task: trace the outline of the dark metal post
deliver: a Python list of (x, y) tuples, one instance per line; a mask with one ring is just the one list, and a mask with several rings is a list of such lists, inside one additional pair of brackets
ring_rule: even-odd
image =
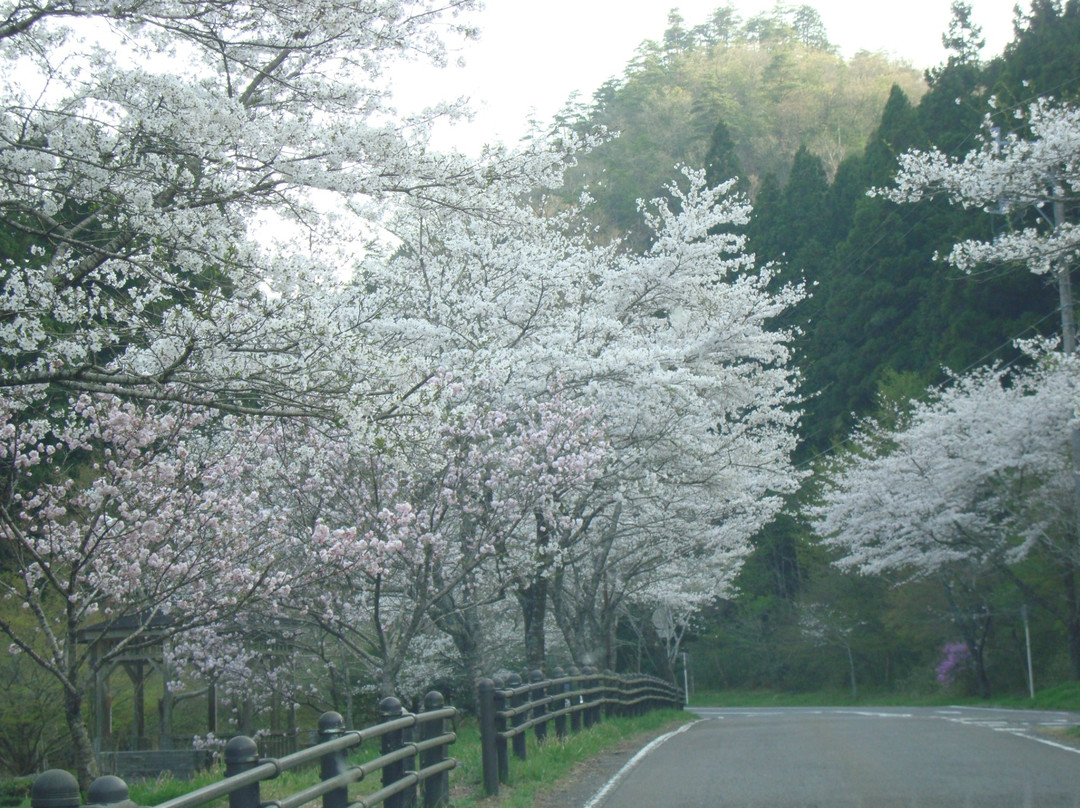
[[(318, 743), (325, 743), (339, 738), (345, 731), (345, 723), (343, 718), (339, 713), (331, 711), (322, 714), (318, 721)], [(347, 754), (344, 749), (324, 755), (320, 761), (320, 775), (322, 780), (328, 780), (344, 772), (347, 766)], [(322, 797), (323, 808), (346, 808), (349, 803), (348, 791), (347, 787), (335, 788)]]
[[(568, 701), (564, 698), (561, 698), (552, 705), (556, 714), (554, 720), (555, 730), (557, 738), (561, 740), (565, 738), (567, 733), (567, 724), (565, 711), (563, 712), (568, 705)], [(551, 686), (552, 695), (565, 693), (569, 686), (567, 682)], [(553, 679), (562, 679), (566, 677), (565, 671), (560, 667), (556, 667), (552, 673)]]
[(477, 700), (478, 720), (481, 744), (481, 758), (483, 782), (486, 794), (490, 796), (498, 794), (499, 786), (497, 754), (495, 744), (494, 701), (494, 684), (491, 678), (481, 678), (477, 683)]
[(505, 682), (499, 677), (494, 677), (493, 682), (493, 709), (495, 737), (494, 741), (496, 752), (498, 775), (499, 783), (506, 784), (509, 780), (508, 743), (504, 734), (507, 729), (507, 720), (504, 712), (507, 706), (506, 701)]
[[(572, 733), (576, 733), (580, 731), (582, 726), (582, 718), (580, 710), (575, 709), (570, 715), (570, 729)], [(569, 675), (576, 680), (568, 684), (568, 689), (574, 691), (579, 690), (582, 684), (580, 680), (581, 671), (576, 667), (572, 666), (569, 670)], [(572, 707), (580, 704), (581, 698), (579, 695), (571, 696)]]
[[(525, 761), (527, 753), (526, 738), (524, 732), (517, 732), (512, 739), (512, 746), (514, 757)], [(527, 696), (523, 693), (515, 693), (511, 699), (511, 706), (516, 710), (525, 703)], [(517, 674), (510, 674), (507, 680), (510, 689), (516, 689), (522, 686), (522, 678)], [(518, 729), (525, 720), (524, 713), (516, 712), (511, 720), (514, 727)]]
[[(539, 703), (533, 707), (532, 716), (537, 722), (534, 727), (534, 732), (538, 744), (544, 743), (547, 736), (547, 704)], [(544, 675), (538, 668), (530, 672), (530, 680), (533, 685), (530, 695), (530, 700), (534, 702), (542, 702), (546, 696), (546, 689), (544, 685)]]
[[(390, 696), (380, 701), (379, 706), (382, 722), (386, 722), (401, 717), (403, 712), (402, 705), (397, 698)], [(403, 778), (405, 771), (405, 762), (401, 760), (382, 768), (382, 787), (390, 786)], [(403, 743), (403, 733), (401, 729), (383, 734), (381, 740), (381, 754), (388, 754), (401, 748)], [(404, 808), (404, 795), (400, 792), (384, 800), (385, 808)]]
[[(249, 737), (241, 735), (228, 740), (224, 750), (225, 768), (225, 776), (230, 777), (248, 771), (258, 765), (258, 751), (256, 743)], [(261, 802), (259, 782), (250, 785), (232, 792), (229, 796), (229, 808), (259, 808)]]
[(30, 800), (32, 808), (77, 808), (80, 804), (80, 795), (78, 782), (75, 776), (66, 771), (58, 769), (51, 769), (44, 772), (36, 778), (31, 788), (31, 795)]
[[(444, 771), (426, 780), (423, 785), (424, 808), (445, 808), (449, 803), (449, 771)], [(446, 759), (447, 746), (439, 746), (422, 752), (420, 766), (425, 768), (438, 764)], [(429, 721), (422, 725), (421, 736), (423, 740), (431, 740), (445, 734), (445, 719)], [(424, 713), (444, 709), (444, 700), (442, 694), (436, 691), (431, 691), (424, 697)]]

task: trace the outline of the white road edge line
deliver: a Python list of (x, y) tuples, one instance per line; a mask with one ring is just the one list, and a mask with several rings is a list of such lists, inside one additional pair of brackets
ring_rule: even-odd
[(1059, 743), (1043, 738), (1016, 731), (1008, 731), (1010, 734), (1060, 749), (1076, 754), (1080, 754), (1080, 749)]
[(671, 738), (685, 731), (702, 719), (692, 721), (670, 732), (655, 739), (641, 749), (585, 804), (582, 808), (596, 808), (620, 780), (643, 758), (654, 749)]

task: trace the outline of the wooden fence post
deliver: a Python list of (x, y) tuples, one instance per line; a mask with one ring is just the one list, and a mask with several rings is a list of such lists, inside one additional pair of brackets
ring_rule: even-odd
[[(561, 740), (565, 738), (567, 733), (567, 727), (566, 714), (562, 711), (568, 706), (568, 701), (563, 697), (552, 703), (552, 706), (557, 714), (554, 719), (555, 730), (557, 738)], [(556, 685), (552, 685), (550, 689), (553, 695), (563, 694), (568, 688), (568, 683), (563, 682)], [(560, 667), (556, 667), (553, 672), (553, 679), (562, 679), (566, 677), (565, 671)]]
[(494, 701), (494, 681), (489, 678), (481, 678), (477, 683), (477, 698), (478, 720), (481, 744), (481, 759), (483, 780), (485, 792), (489, 797), (499, 793), (498, 761), (495, 740)]
[[(425, 781), (423, 786), (424, 808), (446, 808), (449, 804), (449, 771), (443, 771)], [(421, 767), (426, 768), (442, 762), (447, 758), (447, 746), (442, 745), (425, 751), (421, 757)], [(426, 722), (422, 727), (422, 740), (432, 740), (445, 734), (445, 718)], [(430, 691), (424, 698), (424, 712), (431, 712), (443, 709), (444, 701), (442, 694), (436, 691)]]
[[(317, 737), (319, 743), (324, 743), (334, 740), (342, 735), (345, 730), (345, 723), (343, 717), (337, 712), (329, 711), (322, 714), (318, 720), (317, 729), (318, 733)], [(347, 765), (347, 754), (343, 749), (324, 755), (320, 761), (320, 776), (323, 781), (328, 780), (344, 772)], [(345, 808), (349, 803), (348, 791), (347, 787), (335, 788), (322, 797), (323, 808)]]
[[(391, 695), (379, 701), (379, 709), (382, 723), (401, 717), (403, 710), (400, 701)], [(405, 765), (404, 760), (400, 760), (386, 766), (382, 770), (382, 787), (387, 787), (395, 783), (403, 777), (405, 772)], [(399, 729), (382, 734), (380, 752), (385, 755), (400, 749), (403, 744), (403, 731)], [(383, 804), (386, 808), (404, 808), (404, 794), (400, 792), (387, 798)]]
[[(582, 727), (582, 719), (581, 710), (575, 709), (570, 715), (570, 732), (575, 733), (580, 731)], [(569, 670), (569, 675), (575, 679), (570, 684), (569, 690), (576, 691), (581, 689), (582, 683), (580, 679), (581, 671), (576, 667), (572, 666)], [(578, 705), (582, 701), (580, 695), (571, 697), (572, 706)]]
[[(534, 733), (538, 744), (542, 744), (546, 739), (547, 735), (547, 704), (539, 703), (532, 709), (532, 718), (537, 722), (534, 727)], [(532, 702), (543, 701), (546, 695), (544, 674), (538, 668), (530, 672), (530, 682), (534, 685), (528, 696)]]
[(78, 782), (74, 775), (64, 770), (56, 769), (50, 769), (38, 776), (31, 787), (31, 795), (30, 800), (32, 808), (77, 808), (80, 804), (80, 795)]
[(507, 740), (503, 733), (507, 731), (507, 720), (504, 712), (507, 706), (506, 700), (505, 683), (503, 679), (496, 676), (493, 680), (494, 689), (493, 696), (493, 705), (495, 740), (498, 776), (500, 783), (505, 784), (509, 781), (508, 745)]
[(129, 788), (124, 780), (114, 775), (104, 775), (95, 779), (88, 788), (86, 795), (86, 800), (88, 805), (105, 807), (110, 806), (117, 808), (135, 808), (134, 804), (129, 797)]
[[(258, 765), (258, 749), (256, 744), (251, 738), (241, 735), (228, 740), (224, 750), (225, 768), (225, 776), (230, 777), (252, 769)], [(229, 808), (259, 808), (261, 803), (259, 782), (250, 785), (232, 792), (229, 796)], [(327, 806), (327, 808), (337, 808), (337, 806)]]
[[(512, 747), (514, 755), (517, 759), (526, 760), (527, 751), (526, 738), (524, 732), (519, 732), (512, 737)], [(522, 693), (515, 693), (511, 699), (511, 706), (516, 710), (526, 702), (526, 696)], [(518, 689), (522, 684), (521, 677), (517, 674), (510, 674), (507, 680), (510, 689)], [(522, 713), (516, 712), (512, 719), (512, 725), (517, 729), (525, 722), (525, 717)]]
[[(598, 700), (599, 696), (596, 692), (589, 692), (584, 695), (584, 700), (587, 705), (584, 711), (584, 725), (587, 730), (589, 728), (599, 721), (598, 707), (593, 703)], [(596, 673), (596, 669), (591, 666), (586, 666), (583, 670), (584, 675), (588, 677), (584, 682), (586, 690), (593, 691), (598, 685), (598, 681), (595, 677)]]

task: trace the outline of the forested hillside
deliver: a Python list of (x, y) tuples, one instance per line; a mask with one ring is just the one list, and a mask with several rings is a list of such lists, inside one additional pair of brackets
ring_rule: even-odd
[[(884, 99), (866, 144), (839, 160), (814, 137), (787, 142), (782, 166), (769, 166), (765, 175), (743, 170), (756, 205), (749, 236), (758, 257), (781, 263), (783, 280), (805, 279), (811, 294), (781, 320), (798, 333), (795, 344), (803, 380), (802, 466), (815, 472), (781, 517), (756, 537), (755, 550), (740, 574), (740, 596), (720, 604), (695, 648), (709, 684), (818, 688), (822, 684), (930, 687), (945, 644), (964, 645), (963, 681), (979, 692), (1024, 687), (1022, 606), (1033, 605), (1030, 626), (1043, 685), (1071, 676), (1065, 638), (1076, 610), (1076, 591), (1052, 583), (1062, 570), (1053, 552), (1026, 554), (1022, 566), (984, 553), (979, 572), (897, 566), (871, 575), (845, 575), (830, 564), (837, 557), (814, 542), (806, 515), (835, 465), (853, 449), (849, 437), (861, 417), (876, 415), (886, 427), (905, 424), (906, 402), (952, 386), (948, 372), (962, 374), (993, 363), (1020, 368), (1027, 362), (1014, 341), (1061, 333), (1056, 276), (1033, 274), (1015, 261), (988, 261), (965, 273), (944, 260), (953, 245), (966, 239), (986, 242), (1026, 227), (1054, 227), (1050, 202), (1017, 213), (1006, 203), (967, 207), (939, 198), (901, 205), (867, 191), (891, 186), (901, 153), (937, 147), (944, 157), (962, 158), (983, 143), (1023, 133), (1028, 105), (1042, 96), (1069, 103), (1080, 93), (1080, 5), (1037, 0), (1020, 20), (1014, 41), (995, 59), (980, 60), (980, 33), (968, 6), (954, 3), (951, 29), (942, 33), (950, 53), (947, 63), (927, 72), (927, 92), (896, 85)], [(752, 151), (729, 115), (716, 117), (713, 160), (732, 173)], [(1076, 216), (1073, 204), (1065, 202), (1057, 215)], [(906, 529), (912, 517), (899, 515), (893, 525)], [(987, 114), (996, 128), (984, 129)]]
[(669, 16), (669, 27), (660, 41), (645, 41), (623, 73), (602, 85), (590, 100), (573, 99), (558, 122), (582, 133), (601, 126), (619, 136), (585, 156), (570, 178), (570, 199), (584, 186), (598, 201), (596, 217), (606, 233), (621, 233), (637, 227), (637, 200), (656, 197), (676, 175), (676, 164), (707, 165), (722, 160), (755, 192), (769, 176), (786, 180), (794, 151), (804, 145), (821, 158), (830, 177), (847, 155), (862, 152), (891, 86), (896, 85), (916, 100), (925, 88), (921, 73), (906, 65), (893, 62), (879, 54), (863, 52), (846, 61), (830, 43), (817, 12), (808, 6), (791, 9), (781, 7), (743, 21), (731, 6), (719, 8), (703, 23), (689, 27), (675, 10)]

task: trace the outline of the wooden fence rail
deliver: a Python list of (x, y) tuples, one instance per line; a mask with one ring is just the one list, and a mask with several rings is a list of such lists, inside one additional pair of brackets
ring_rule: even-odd
[[(449, 803), (449, 772), (458, 763), (447, 754), (457, 735), (447, 729), (447, 721), (456, 717), (457, 709), (446, 706), (438, 691), (426, 696), (422, 713), (408, 714), (395, 697), (380, 701), (381, 723), (358, 730), (346, 730), (343, 718), (336, 712), (323, 713), (318, 722), (317, 745), (278, 758), (260, 758), (257, 742), (243, 735), (230, 739), (224, 748), (225, 779), (160, 804), (153, 808), (201, 808), (226, 797), (230, 808), (298, 808), (321, 798), (322, 808), (417, 808), (421, 797), (423, 808), (445, 808)], [(526, 759), (526, 735), (531, 729), (539, 743), (547, 738), (549, 725), (559, 739), (600, 722), (604, 717), (637, 715), (661, 707), (682, 708), (683, 694), (674, 684), (650, 676), (556, 668), (549, 680), (539, 671), (531, 672), (526, 683), (515, 673), (504, 679), (481, 679), (477, 684), (484, 789), (490, 795), (498, 793), (499, 783), (509, 781), (509, 758)], [(83, 804), (75, 776), (56, 768), (40, 775), (31, 788), (31, 808), (81, 808)], [(320, 767), (320, 782), (292, 794), (264, 802), (259, 784), (292, 769), (317, 763)], [(138, 808), (129, 798), (128, 784), (115, 775), (106, 775), (95, 780), (88, 789), (85, 808)], [(380, 740), (380, 756), (359, 766), (348, 764), (347, 755), (364, 741)], [(382, 788), (362, 797), (349, 797), (349, 786), (379, 772)]]
[[(457, 709), (445, 706), (442, 695), (433, 691), (426, 696), (423, 713), (407, 713), (396, 698), (386, 698), (380, 704), (382, 723), (359, 730), (346, 730), (342, 716), (335, 712), (323, 713), (318, 722), (318, 745), (280, 758), (260, 759), (255, 741), (243, 735), (230, 739), (225, 748), (225, 779), (160, 804), (155, 808), (199, 808), (227, 796), (229, 808), (296, 808), (321, 798), (323, 808), (369, 808), (378, 804), (391, 808), (414, 808), (422, 791), (423, 808), (441, 808), (449, 803), (449, 772), (457, 763), (447, 755), (449, 746), (457, 737), (447, 729), (447, 721), (456, 717)], [(31, 789), (31, 808), (79, 808), (81, 800), (76, 778), (64, 770), (49, 770), (38, 776)], [(269, 802), (262, 801), (259, 785), (283, 772), (318, 762), (322, 780), (313, 786)], [(87, 790), (87, 805), (103, 808), (137, 808), (130, 800), (128, 786), (118, 777), (110, 775), (96, 779)], [(380, 741), (380, 756), (361, 765), (350, 765), (346, 759), (349, 751), (374, 738)], [(350, 799), (349, 786), (377, 772), (381, 774), (381, 788), (372, 794)]]
[(603, 717), (640, 715), (650, 710), (664, 707), (682, 709), (684, 695), (675, 685), (657, 678), (643, 675), (618, 675), (586, 668), (583, 672), (573, 668), (568, 673), (556, 667), (550, 680), (539, 671), (531, 671), (525, 684), (517, 673), (505, 678), (482, 678), (477, 682), (478, 710), (484, 789), (488, 795), (497, 795), (500, 784), (509, 780), (509, 749), (517, 759), (526, 759), (526, 732), (532, 729), (538, 742), (545, 742), (549, 723), (558, 737), (566, 737), (568, 718), (571, 733), (590, 727), (601, 721)]

